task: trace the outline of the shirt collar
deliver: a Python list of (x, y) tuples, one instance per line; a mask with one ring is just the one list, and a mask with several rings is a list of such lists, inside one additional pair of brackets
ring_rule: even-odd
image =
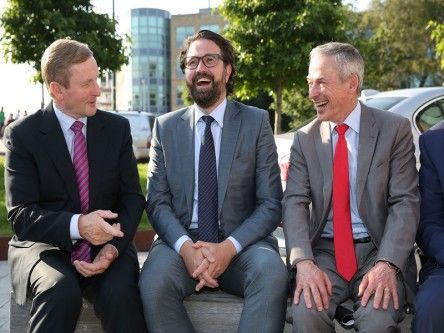
[[(344, 121), (345, 122), (342, 123), (347, 125), (357, 133), (359, 134), (360, 125), (361, 111), (361, 105), (358, 101), (357, 104), (353, 110), (347, 117)], [(332, 131), (333, 131), (337, 124), (336, 123), (330, 122), (330, 127)]]
[[(213, 117), (220, 127), (223, 128), (223, 123), (224, 115), (227, 103), (227, 99), (225, 98), (209, 115)], [(202, 116), (205, 116), (209, 114), (204, 113), (202, 110), (198, 105), (194, 104), (194, 124), (196, 125), (199, 120), (200, 120)]]
[(61, 111), (59, 107), (53, 102), (53, 109), (63, 131), (63, 132), (67, 132), (75, 121), (80, 121), (84, 124), (84, 128), (86, 128), (87, 121), (87, 117), (82, 117), (78, 119), (75, 119)]

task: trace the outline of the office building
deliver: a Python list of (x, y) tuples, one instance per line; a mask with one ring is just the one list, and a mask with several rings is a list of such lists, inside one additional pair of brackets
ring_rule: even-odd
[(168, 11), (150, 8), (131, 9), (131, 27), (132, 49), (131, 63), (132, 79), (132, 93), (131, 104), (133, 109), (143, 111), (151, 112), (155, 114), (162, 114), (170, 111), (170, 67), (169, 63), (170, 55), (169, 49), (170, 37), (170, 15)]

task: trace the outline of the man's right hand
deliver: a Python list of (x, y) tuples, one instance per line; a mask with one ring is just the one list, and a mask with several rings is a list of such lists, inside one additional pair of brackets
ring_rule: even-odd
[(80, 216), (78, 222), (78, 226), (81, 237), (89, 242), (94, 245), (100, 245), (105, 243), (109, 241), (115, 237), (123, 237), (124, 235), (121, 230), (120, 223), (116, 223), (111, 225), (104, 219), (115, 219), (119, 215), (108, 210), (98, 210), (88, 214)]
[(312, 308), (312, 301), (313, 299), (318, 312), (328, 308), (330, 296), (332, 295), (332, 286), (327, 274), (317, 267), (312, 260), (304, 260), (297, 263), (296, 266), (297, 271), (296, 276), (296, 287), (293, 300), (295, 304), (299, 304), (301, 294), (303, 293), (304, 298), (307, 308)]
[[(180, 254), (184, 261), (187, 270), (189, 275), (192, 276), (194, 271), (202, 264), (206, 261), (208, 264), (208, 266), (215, 261), (215, 258), (210, 255), (206, 257), (202, 254), (202, 249), (200, 248), (197, 249), (193, 247), (193, 243), (188, 239), (182, 246), (180, 250)], [(216, 279), (212, 278), (209, 274), (207, 269), (196, 278), (200, 281), (196, 287), (196, 291), (204, 286), (207, 286), (211, 288), (215, 288), (218, 287), (218, 283)]]

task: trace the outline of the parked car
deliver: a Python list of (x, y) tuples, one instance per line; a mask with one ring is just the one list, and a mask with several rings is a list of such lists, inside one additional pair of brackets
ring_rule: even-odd
[[(427, 130), (438, 122), (444, 119), (444, 87), (429, 87), (425, 88), (416, 88), (402, 89), (383, 92), (373, 91), (364, 91), (360, 99), (366, 105), (399, 114), (409, 119), (412, 129), (413, 139), (415, 146), (415, 154), (417, 162), (417, 166), (419, 169), (419, 149), (418, 145), (419, 135)], [(290, 150), (293, 139), (294, 133), (297, 129), (295, 129), (287, 133), (275, 135), (275, 140), (277, 147), (279, 162), (281, 169), (281, 177), (284, 190), (288, 167)]]
[(416, 88), (404, 89), (382, 92), (370, 95), (362, 100), (366, 105), (399, 114), (409, 119), (412, 129), (413, 139), (415, 146), (415, 154), (417, 162), (417, 166), (419, 169), (419, 135), (427, 130), (440, 121), (444, 119), (444, 87), (429, 87), (427, 88)]
[(109, 111), (124, 117), (129, 121), (131, 129), (131, 133), (133, 142), (133, 149), (135, 157), (139, 161), (145, 161), (149, 160), (149, 152), (151, 143), (152, 133), (151, 129), (155, 116), (154, 114), (146, 112), (134, 111)]

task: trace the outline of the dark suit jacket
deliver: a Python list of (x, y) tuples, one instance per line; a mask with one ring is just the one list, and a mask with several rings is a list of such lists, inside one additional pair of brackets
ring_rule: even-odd
[[(233, 236), (243, 248), (269, 235), (281, 221), (281, 204), (282, 190), (275, 143), (269, 121), (269, 114), (265, 111), (233, 101), (228, 101), (224, 117), (218, 168), (218, 204), (220, 225), (226, 236)], [(147, 211), (151, 222), (159, 237), (172, 247), (181, 236), (186, 235), (192, 216), (195, 171), (194, 166), (194, 108), (189, 107), (158, 117), (154, 125), (152, 145), (150, 155), (150, 173), (148, 189)]]
[(421, 208), (420, 223), (417, 238), (417, 242), (431, 264), (437, 263), (441, 266), (444, 266), (444, 156), (443, 152), (444, 136), (444, 122), (442, 121), (419, 137), (421, 169), (420, 170), (420, 178)]
[[(53, 250), (71, 252), (73, 244), (70, 235), (70, 221), (73, 214), (80, 213), (80, 204), (74, 168), (61, 128), (53, 110), (51, 103), (47, 108), (13, 123), (6, 129), (4, 143), (6, 148), (5, 177), (6, 203), (9, 221), (15, 234), (10, 242), (8, 257), (11, 268), (11, 276), (17, 302), (22, 305), (26, 301), (27, 283), (31, 269), (41, 257)], [(108, 209), (119, 214), (118, 219), (125, 236), (110, 241), (118, 250), (120, 254), (126, 251), (133, 238), (143, 210), (144, 202), (140, 187), (136, 163), (133, 152), (129, 124), (127, 120), (119, 116), (98, 110), (95, 116), (87, 118), (87, 143), (89, 167), (89, 211)]]
[[(418, 181), (410, 122), (405, 118), (389, 112), (370, 108), (362, 104), (359, 139), (359, 151), (357, 165), (357, 193), (359, 214), (373, 242), (378, 250), (376, 260), (387, 260), (399, 267), (412, 281), (416, 279), (416, 271), (414, 259), (412, 254), (419, 217)], [(321, 122), (316, 119), (296, 133), (291, 150), (289, 176), (285, 193), (283, 216), (287, 250), (291, 266), (304, 259), (313, 259), (313, 247), (321, 236), (331, 208), (332, 194), (332, 173), (333, 153), (330, 130), (328, 122)]]

